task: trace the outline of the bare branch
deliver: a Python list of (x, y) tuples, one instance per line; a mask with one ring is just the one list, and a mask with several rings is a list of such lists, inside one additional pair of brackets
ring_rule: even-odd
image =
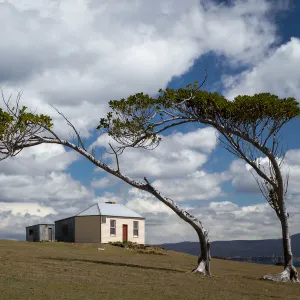
[(117, 166), (117, 173), (120, 173), (119, 161), (117, 152), (115, 150), (111, 144), (110, 142), (109, 145), (115, 155)]
[(71, 122), (64, 116), (64, 114), (57, 109), (52, 105), (50, 104), (66, 121), (69, 126), (73, 129), (76, 134), (78, 141), (78, 147), (79, 145), (85, 150), (86, 150), (79, 133), (78, 132)]

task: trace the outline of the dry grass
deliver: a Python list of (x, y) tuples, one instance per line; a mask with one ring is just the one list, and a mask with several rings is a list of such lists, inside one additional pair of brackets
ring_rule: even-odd
[[(53, 299), (89, 299), (120, 299), (125, 300), (146, 299), (178, 299), (182, 300), (197, 299), (227, 299), (232, 300), (239, 299), (300, 299), (300, 285), (291, 283), (275, 283), (257, 279), (270, 272), (275, 273), (281, 271), (282, 267), (271, 266), (212, 259), (212, 272), (218, 276), (209, 278), (196, 274), (187, 273), (195, 266), (196, 257), (186, 254), (169, 251), (163, 251), (165, 255), (148, 255), (110, 245), (88, 244), (42, 243), (31, 243), (11, 241), (0, 241), (0, 300)], [(98, 251), (97, 247), (103, 247), (106, 251)]]

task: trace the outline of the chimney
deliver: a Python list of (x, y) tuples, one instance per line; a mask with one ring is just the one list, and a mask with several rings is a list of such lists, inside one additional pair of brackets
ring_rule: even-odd
[(116, 202), (108, 201), (104, 203), (111, 204), (116, 204)]

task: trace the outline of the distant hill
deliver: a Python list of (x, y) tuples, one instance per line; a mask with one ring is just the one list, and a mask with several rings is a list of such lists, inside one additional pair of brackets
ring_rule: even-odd
[[(211, 242), (211, 255), (224, 258), (241, 256), (240, 257), (250, 257), (274, 256), (283, 256), (282, 247), (282, 239), (268, 239), (266, 240), (243, 240), (223, 241), (219, 241)], [(159, 245), (167, 250), (171, 250), (179, 252), (183, 252), (188, 254), (197, 255), (199, 254), (199, 242), (182, 242), (178, 243), (169, 243)], [(292, 242), (292, 249), (294, 257), (300, 257), (300, 233), (291, 236)]]

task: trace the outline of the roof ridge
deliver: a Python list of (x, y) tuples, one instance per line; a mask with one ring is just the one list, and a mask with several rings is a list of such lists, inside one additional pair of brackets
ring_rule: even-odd
[(98, 203), (95, 203), (93, 204), (87, 208), (80, 212), (75, 216), (77, 216), (85, 211), (89, 209)]
[(101, 215), (101, 211), (99, 205), (99, 201), (95, 204), (97, 204), (97, 208), (99, 213), (99, 215)]
[(98, 215), (103, 216), (101, 215), (106, 215), (122, 217), (122, 216), (127, 217), (136, 217), (145, 219), (144, 218), (144, 217), (135, 211), (128, 207), (123, 204), (118, 203), (112, 204), (108, 204), (104, 202), (98, 201), (97, 202), (87, 208), (76, 215), (77, 216)]

